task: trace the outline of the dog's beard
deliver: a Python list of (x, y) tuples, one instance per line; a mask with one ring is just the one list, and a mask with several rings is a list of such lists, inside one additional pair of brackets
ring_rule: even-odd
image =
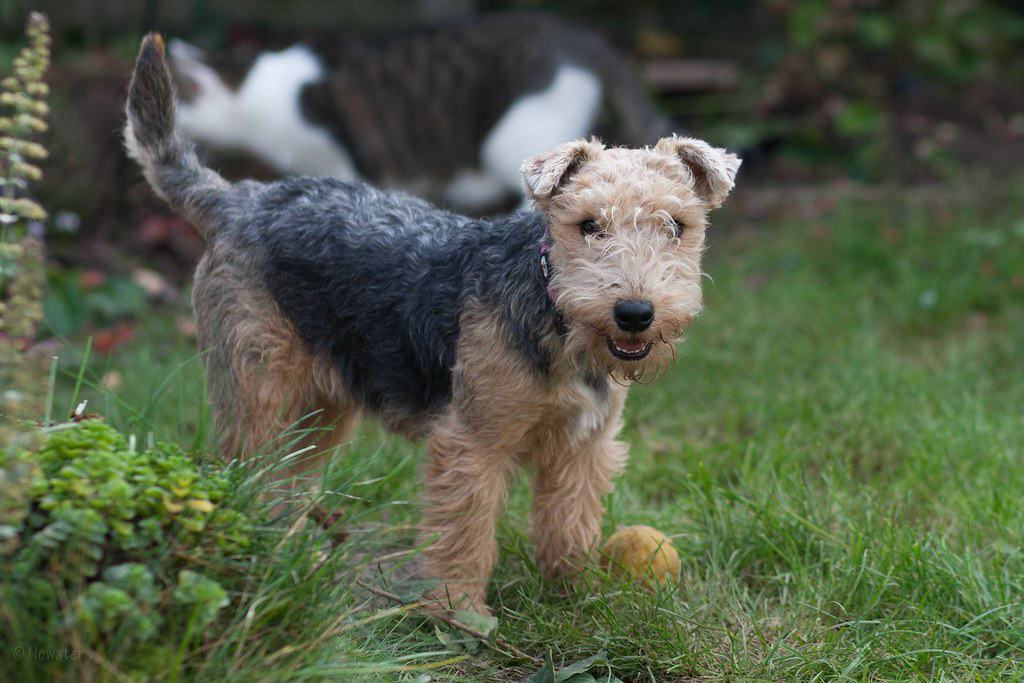
[(656, 326), (639, 334), (624, 333), (611, 326), (567, 319), (567, 333), (565, 337), (565, 356), (578, 368), (590, 374), (607, 375), (620, 382), (653, 383), (665, 375), (677, 358), (676, 345), (681, 339), (686, 325), (680, 325), (670, 330), (667, 325)]
[[(688, 255), (668, 255), (665, 245), (642, 243), (637, 237), (636, 244), (620, 240), (607, 245), (599, 259), (570, 258), (563, 268), (557, 268), (552, 285), (557, 294), (556, 302), (568, 329), (565, 348), (571, 361), (595, 374), (608, 374), (624, 382), (653, 382), (665, 374), (676, 358), (675, 346), (702, 306), (699, 259)], [(652, 327), (637, 333), (625, 332), (618, 327), (613, 318), (616, 302), (623, 299), (649, 300), (655, 311)]]

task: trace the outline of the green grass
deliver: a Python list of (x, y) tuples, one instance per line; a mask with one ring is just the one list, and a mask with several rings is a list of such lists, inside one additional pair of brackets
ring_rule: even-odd
[[(632, 445), (631, 463), (608, 502), (605, 534), (622, 524), (649, 523), (670, 534), (681, 554), (683, 570), (678, 585), (650, 593), (594, 570), (571, 595), (539, 580), (526, 536), (527, 489), (520, 481), (500, 529), (501, 559), (489, 592), (504, 637), (524, 651), (563, 665), (606, 650), (608, 663), (590, 670), (630, 680), (716, 679), (819, 680), (1003, 680), (1024, 678), (1024, 504), (1024, 218), (1024, 194), (1008, 188), (983, 206), (950, 200), (912, 206), (898, 195), (872, 202), (851, 199), (810, 220), (779, 219), (752, 226), (734, 217), (714, 232), (707, 262), (706, 313), (694, 327), (669, 378), (631, 392), (625, 437)], [(421, 666), (437, 679), (500, 679), (526, 675), (536, 668), (483, 648), (470, 653), (440, 640), (433, 626), (409, 611), (388, 611), (351, 586), (354, 565), (378, 552), (411, 547), (422, 447), (406, 445), (369, 423), (332, 465), (326, 487), (345, 492), (331, 498), (345, 510), (355, 545), (339, 552), (335, 588), (311, 587), (270, 563), (264, 569), (278, 578), (257, 595), (234, 596), (237, 623), (278, 605), (289, 618), (268, 629), (267, 642), (249, 636), (241, 653), (216, 645), (194, 656), (196, 678), (217, 680), (224, 675), (290, 680), (369, 675), (415, 680)], [(111, 357), (91, 359), (88, 379), (116, 368), (124, 385), (102, 397), (87, 386), (90, 406), (126, 429), (201, 447), (210, 432), (199, 367), (191, 342), (177, 336), (171, 316), (159, 313), (144, 321), (137, 341)], [(78, 368), (73, 355), (66, 360), (69, 387)]]

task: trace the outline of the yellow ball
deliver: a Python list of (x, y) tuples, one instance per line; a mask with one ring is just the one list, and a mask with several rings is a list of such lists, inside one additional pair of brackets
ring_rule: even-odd
[(635, 525), (620, 528), (609, 537), (602, 547), (601, 562), (603, 567), (624, 573), (634, 579), (640, 579), (648, 583), (652, 580), (662, 582), (678, 579), (680, 571), (680, 558), (670, 539), (661, 532), (649, 526)]

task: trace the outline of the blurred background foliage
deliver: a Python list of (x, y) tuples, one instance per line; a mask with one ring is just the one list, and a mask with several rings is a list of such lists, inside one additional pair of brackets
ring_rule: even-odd
[[(99, 149), (81, 150), (67, 162), (89, 170), (92, 183), (68, 182), (72, 177), (50, 177), (49, 197), (87, 215), (105, 211), (124, 211), (124, 202), (107, 202), (107, 194), (90, 191), (98, 177), (112, 178), (127, 168), (103, 144), (116, 137), (120, 98), (125, 72), (141, 32), (155, 28), (218, 51), (280, 43), (315, 33), (384, 33), (493, 11), (525, 9), (557, 13), (597, 28), (638, 63), (678, 57), (729, 60), (740, 77), (717, 92), (660, 93), (665, 109), (675, 116), (680, 126), (758, 155), (785, 156), (797, 167), (836, 161), (841, 171), (872, 179), (900, 171), (908, 177), (942, 174), (965, 155), (1000, 156), (996, 150), (980, 151), (976, 134), (1024, 137), (1024, 1), (996, 2), (989, 0), (880, 1), (876, 0), (732, 0), (681, 3), (668, 0), (646, 0), (630, 3), (572, 0), (359, 0), (335, 3), (306, 0), (267, 3), (254, 0), (195, 0), (190, 2), (86, 0), (7, 0), (0, 37), (16, 39), (29, 4), (48, 13), (55, 26), (58, 90), (55, 108), (74, 110), (75, 120), (86, 120), (103, 134), (84, 136), (69, 131), (70, 139)], [(0, 61), (14, 50), (0, 43)]]
[[(678, 129), (739, 150), (745, 159), (743, 187), (789, 187), (848, 180), (892, 184), (945, 183), (967, 174), (996, 178), (1012, 173), (1024, 156), (1024, 1), (952, 0), (882, 2), (878, 0), (722, 0), (716, 2), (539, 0), (353, 0), (348, 2), (227, 0), (35, 0), (0, 0), (0, 71), (12, 60), (29, 6), (48, 12), (54, 27), (54, 65), (50, 75), (53, 124), (45, 142), (52, 155), (38, 193), (50, 211), (48, 246), (51, 261), (63, 267), (51, 271), (47, 316), (55, 332), (68, 335), (92, 325), (108, 326), (136, 312), (143, 292), (165, 294), (188, 275), (203, 246), (189, 226), (166, 212), (121, 150), (122, 105), (129, 66), (142, 32), (153, 29), (184, 38), (216, 53), (276, 47), (316, 34), (386, 33), (509, 9), (551, 12), (598, 29), (632, 61)], [(676, 63), (705, 72), (699, 85), (680, 88), (658, 76), (659, 68)], [(229, 176), (266, 175), (268, 170), (253, 159), (229, 159), (219, 165)], [(107, 275), (130, 272), (139, 261), (154, 271), (171, 275), (169, 284)]]

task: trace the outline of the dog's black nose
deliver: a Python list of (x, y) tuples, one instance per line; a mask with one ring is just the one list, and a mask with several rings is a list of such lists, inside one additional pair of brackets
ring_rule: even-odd
[(654, 308), (650, 301), (644, 300), (628, 300), (617, 302), (614, 308), (614, 319), (619, 328), (628, 332), (640, 332), (647, 329), (651, 324), (654, 318)]

